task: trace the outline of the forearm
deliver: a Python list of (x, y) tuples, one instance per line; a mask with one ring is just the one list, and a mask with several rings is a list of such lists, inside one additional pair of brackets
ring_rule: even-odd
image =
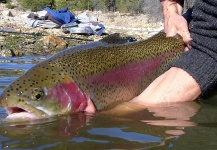
[(182, 15), (183, 8), (184, 2), (184, 0), (160, 0), (162, 8), (163, 8), (163, 13), (164, 17), (168, 17), (173, 14), (175, 13), (181, 15)]

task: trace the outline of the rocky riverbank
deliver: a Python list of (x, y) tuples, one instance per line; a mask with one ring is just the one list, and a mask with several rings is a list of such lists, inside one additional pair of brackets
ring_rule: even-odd
[[(65, 48), (70, 47), (76, 45), (83, 44), (87, 43), (91, 41), (96, 41), (104, 37), (109, 34), (118, 33), (123, 36), (132, 36), (138, 40), (145, 39), (155, 34), (163, 29), (162, 22), (151, 22), (146, 15), (139, 15), (123, 14), (116, 12), (103, 13), (99, 12), (86, 12), (91, 16), (97, 17), (99, 23), (103, 24), (106, 28), (104, 36), (100, 36), (92, 35), (91, 36), (85, 35), (70, 34), (66, 34), (60, 29), (54, 29), (32, 28), (28, 27), (25, 23), (22, 15), (32, 13), (29, 11), (24, 11), (18, 7), (13, 9), (7, 9), (4, 4), (0, 3), (0, 45), (1, 43), (0, 55), (5, 57), (12, 56), (35, 55), (42, 55), (53, 54)], [(76, 15), (83, 12), (72, 12)]]

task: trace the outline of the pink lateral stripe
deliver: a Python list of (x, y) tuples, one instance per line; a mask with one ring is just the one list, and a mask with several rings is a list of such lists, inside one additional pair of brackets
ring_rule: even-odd
[(120, 68), (116, 69), (94, 77), (90, 77), (88, 80), (88, 82), (93, 83), (91, 82), (100, 83), (108, 83), (113, 84), (122, 82), (136, 82), (140, 80), (141, 78), (149, 75), (158, 69), (161, 65), (168, 57), (168, 55), (155, 58), (157, 57), (147, 60), (143, 60), (129, 64)]

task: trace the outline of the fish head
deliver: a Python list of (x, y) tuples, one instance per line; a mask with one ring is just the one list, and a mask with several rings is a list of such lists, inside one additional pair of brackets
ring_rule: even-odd
[(86, 94), (82, 92), (82, 91), (76, 84), (71, 77), (57, 69), (54, 71), (48, 67), (42, 67), (43, 65), (39, 65), (26, 72), (26, 73), (16, 80), (6, 88), (0, 98), (0, 106), (5, 108), (8, 114), (7, 118), (12, 119), (37, 119), (44, 118), (56, 115), (71, 113), (77, 112), (79, 111), (83, 111), (87, 105), (87, 99)]

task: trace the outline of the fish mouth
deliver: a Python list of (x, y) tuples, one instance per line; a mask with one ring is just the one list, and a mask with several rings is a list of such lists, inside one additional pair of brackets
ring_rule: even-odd
[(5, 109), (8, 115), (5, 119), (6, 121), (15, 122), (27, 121), (41, 119), (46, 118), (47, 114), (43, 112), (39, 111), (41, 113), (35, 113), (32, 111), (30, 111), (21, 107), (14, 106), (16, 107), (5, 107)]
[(6, 108), (5, 108), (8, 114), (10, 115), (16, 113), (29, 112), (23, 109), (24, 108), (16, 107), (8, 107)]

